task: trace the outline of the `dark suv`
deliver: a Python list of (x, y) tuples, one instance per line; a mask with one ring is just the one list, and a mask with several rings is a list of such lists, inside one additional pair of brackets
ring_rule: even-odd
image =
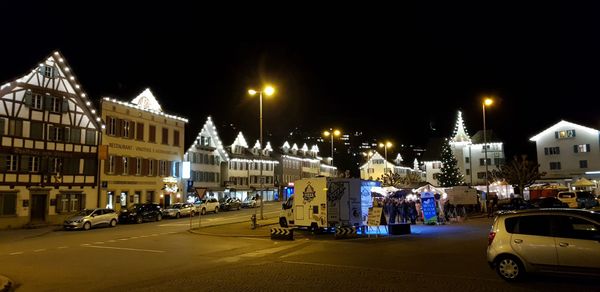
[(121, 210), (119, 217), (119, 222), (130, 222), (141, 223), (144, 221), (158, 221), (162, 220), (162, 209), (160, 205), (155, 203), (145, 203), (143, 204), (136, 204), (132, 205), (126, 210)]

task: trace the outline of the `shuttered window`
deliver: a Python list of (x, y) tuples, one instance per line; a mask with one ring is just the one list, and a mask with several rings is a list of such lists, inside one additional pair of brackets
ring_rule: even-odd
[(180, 144), (180, 135), (179, 131), (175, 130), (174, 133), (174, 141), (173, 146), (179, 146)]
[(149, 128), (149, 142), (156, 143), (156, 126), (152, 125), (150, 125)]
[(16, 198), (17, 194), (13, 192), (0, 192), (0, 216), (3, 216), (16, 215), (16, 206), (17, 200)]
[(56, 213), (68, 213), (80, 211), (84, 209), (86, 204), (85, 201), (85, 194), (79, 193), (71, 193), (67, 194), (58, 194), (57, 197)]
[(85, 137), (85, 144), (88, 145), (96, 145), (96, 131), (94, 130), (86, 130)]
[(162, 144), (167, 145), (168, 145), (169, 137), (169, 133), (168, 128), (162, 128)]
[(144, 141), (144, 124), (142, 123), (137, 123), (136, 128), (136, 140)]

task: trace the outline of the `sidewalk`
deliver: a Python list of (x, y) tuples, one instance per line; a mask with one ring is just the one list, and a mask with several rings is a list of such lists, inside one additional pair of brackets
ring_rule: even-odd
[(62, 226), (57, 225), (44, 226), (46, 227), (27, 229), (16, 229), (0, 230), (0, 244), (3, 243), (19, 241), (24, 239), (42, 236), (47, 234), (58, 230), (62, 230)]
[(195, 228), (188, 232), (201, 235), (207, 235), (225, 237), (270, 237), (270, 228), (273, 227), (278, 226), (279, 222), (279, 217), (274, 217), (272, 218), (266, 218), (263, 220), (257, 220), (258, 227), (251, 229), (251, 224), (250, 220), (244, 222), (225, 224), (205, 227)]

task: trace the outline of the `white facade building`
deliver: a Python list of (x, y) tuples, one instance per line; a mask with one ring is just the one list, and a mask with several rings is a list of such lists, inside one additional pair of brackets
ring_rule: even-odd
[(536, 148), (537, 160), (540, 165), (539, 172), (546, 172), (545, 179), (562, 178), (573, 178), (583, 176), (591, 177), (596, 172), (600, 171), (600, 158), (599, 131), (595, 129), (583, 126), (562, 120), (554, 125), (529, 139), (536, 143)]
[[(368, 161), (360, 167), (360, 175), (361, 179), (370, 180), (382, 180), (385, 170), (390, 171), (394, 173), (398, 173), (400, 176), (404, 177), (410, 173), (417, 172), (421, 178), (422, 181), (425, 177), (425, 173), (418, 169), (411, 168), (397, 165), (389, 161), (386, 161), (383, 156), (376, 151), (372, 151), (373, 154), (369, 156)], [(402, 161), (401, 157), (396, 159), (396, 161)]]
[[(466, 184), (471, 185), (486, 185), (485, 179), (486, 163), (489, 172), (505, 163), (505, 159), (503, 143), (489, 130), (487, 130), (486, 142), (483, 138), (483, 131), (479, 131), (472, 138), (467, 134), (461, 112), (459, 110), (454, 134), (450, 141), (450, 145), (454, 155), (457, 160), (457, 165), (463, 176)], [(487, 145), (487, 163), (485, 160), (485, 156), (484, 145)]]

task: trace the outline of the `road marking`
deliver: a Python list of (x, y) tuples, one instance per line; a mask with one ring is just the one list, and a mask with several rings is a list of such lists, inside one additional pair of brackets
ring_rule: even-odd
[(158, 236), (160, 234), (153, 234), (150, 236)]
[(156, 250), (141, 249), (129, 248), (116, 247), (102, 246), (97, 246), (89, 245), (85, 247), (89, 247), (93, 248), (110, 249), (124, 250), (133, 251), (149, 252), (158, 253), (163, 253), (166, 251)]
[(88, 246), (92, 244), (84, 243), (86, 244), (81, 244), (81, 246)]
[(34, 250), (34, 252), (39, 252), (46, 251), (46, 249), (38, 249)]
[(113, 243), (117, 241), (115, 240), (109, 240), (106, 242), (110, 242)]
[(94, 242), (94, 244), (104, 244), (104, 242), (100, 242), (102, 241), (98, 242)]
[(302, 242), (294, 244), (293, 244), (271, 248), (256, 251), (238, 255), (237, 256), (221, 258), (216, 260), (215, 262), (224, 262), (231, 263), (239, 261), (242, 258), (252, 258), (261, 257), (278, 252), (288, 249), (293, 248), (303, 243), (300, 243)]
[(130, 239), (138, 239), (140, 237), (135, 236), (137, 237), (130, 237)]
[(23, 252), (14, 252), (12, 253), (8, 254), (10, 255), (19, 255), (25, 253)]
[(60, 246), (62, 247), (58, 247), (58, 249), (64, 249), (69, 247), (67, 246)]
[[(232, 217), (216, 218), (210, 218), (202, 219), (202, 221), (209, 222), (211, 223), (217, 221), (221, 222), (222, 221), (228, 221), (241, 219), (245, 219), (238, 222), (232, 222), (235, 223), (242, 223), (246, 221), (250, 221), (248, 215), (252, 215), (253, 214), (248, 214), (246, 215)], [(185, 223), (170, 223), (158, 225), (158, 226), (163, 227), (185, 226), (189, 226), (189, 222)], [(274, 211), (270, 212), (264, 212), (263, 215), (270, 214), (279, 214), (280, 211)], [(258, 217), (259, 215), (259, 211), (257, 215)], [(197, 220), (193, 221), (197, 223)]]
[(129, 239), (125, 238), (122, 238), (117, 240), (121, 241), (126, 241)]

